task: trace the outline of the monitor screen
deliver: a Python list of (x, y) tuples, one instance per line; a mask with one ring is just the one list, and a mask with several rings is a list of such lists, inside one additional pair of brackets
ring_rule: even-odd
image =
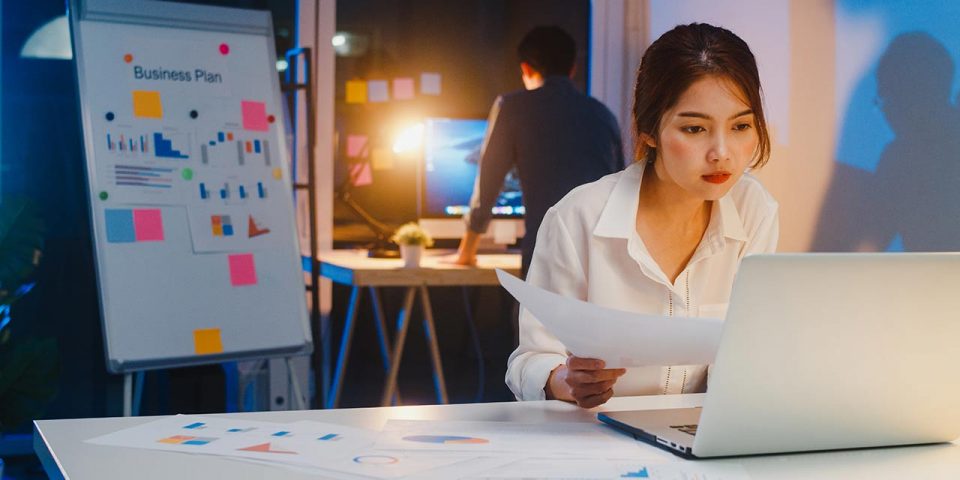
[[(448, 218), (461, 217), (467, 212), (477, 173), (481, 149), (487, 126), (487, 120), (471, 119), (430, 118), (425, 121), (424, 140), (424, 159), (420, 177), (419, 213), (421, 218)], [(514, 168), (506, 177), (503, 188), (492, 210), (496, 218), (521, 218), (524, 212), (519, 179)]]

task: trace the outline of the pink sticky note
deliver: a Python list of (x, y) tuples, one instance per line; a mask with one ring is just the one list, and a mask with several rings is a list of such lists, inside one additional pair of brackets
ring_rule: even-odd
[(347, 139), (347, 156), (350, 158), (365, 157), (364, 152), (366, 144), (368, 139), (366, 135), (349, 135)]
[(364, 186), (372, 184), (372, 171), (370, 162), (359, 163), (350, 165), (350, 177), (354, 186)]
[(266, 106), (264, 102), (258, 102), (245, 100), (241, 102), (242, 118), (242, 125), (245, 130), (262, 131), (269, 131), (269, 123), (266, 111)]
[(393, 79), (393, 90), (394, 98), (398, 100), (405, 100), (414, 98), (415, 91), (414, 80), (415, 79), (407, 77), (405, 78), (397, 78)]
[(228, 256), (231, 284), (233, 286), (257, 285), (257, 277), (253, 254), (234, 254)]
[(135, 237), (137, 242), (148, 241), (164, 241), (164, 234), (161, 209), (134, 209), (133, 212)]

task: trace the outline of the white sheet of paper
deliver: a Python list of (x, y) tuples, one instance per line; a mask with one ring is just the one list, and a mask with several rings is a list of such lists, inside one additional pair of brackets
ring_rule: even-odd
[(656, 316), (621, 311), (603, 307), (553, 293), (531, 285), (501, 270), (496, 271), (501, 284), (523, 307), (529, 311), (577, 357), (604, 359), (607, 368), (624, 368), (659, 365), (703, 365), (712, 363), (719, 345), (723, 321), (718, 319)]
[[(390, 479), (405, 478), (423, 480), (444, 480), (457, 477), (450, 472), (478, 472), (488, 468), (483, 468), (490, 463), (473, 464), (478, 458), (468, 455), (455, 456), (451, 455), (437, 456), (400, 454), (395, 452), (368, 451), (357, 453), (351, 457), (324, 462), (320, 467), (245, 458), (230, 458), (235, 460), (282, 468), (292, 471), (329, 478), (366, 480), (371, 478)], [(516, 459), (512, 458), (506, 461), (502, 460), (491, 465), (498, 466)]]
[(377, 451), (371, 447), (380, 433), (376, 431), (320, 422), (302, 421), (291, 423), (277, 423), (227, 419), (214, 417), (180, 415), (159, 420), (91, 439), (86, 442), (95, 444), (210, 455), (280, 467), (297, 471), (323, 474), (340, 478), (347, 474), (358, 477), (391, 479), (417, 475), (438, 468), (473, 459), (473, 456), (429, 456)]
[(288, 424), (187, 415), (179, 415), (158, 420), (91, 439), (86, 442), (102, 445), (253, 458), (272, 460), (293, 460), (308, 456), (310, 460), (346, 457), (358, 450), (370, 447), (378, 434), (374, 431), (317, 422)]
[(648, 448), (634, 440), (599, 423), (560, 423), (528, 424), (505, 422), (451, 421), (389, 420), (375, 446), (383, 450), (412, 452), (419, 451), (470, 453), (479, 456), (496, 456), (509, 455), (566, 456), (570, 455), (607, 457), (611, 455), (638, 458), (659, 459), (667, 455)]
[(734, 463), (702, 462), (703, 463), (673, 461), (669, 463), (660, 463), (654, 464), (636, 459), (579, 459), (533, 458), (522, 460), (476, 474), (461, 477), (462, 480), (530, 480), (534, 479), (551, 480), (598, 480), (632, 478), (639, 478), (667, 480), (745, 480), (750, 478), (741, 465)]

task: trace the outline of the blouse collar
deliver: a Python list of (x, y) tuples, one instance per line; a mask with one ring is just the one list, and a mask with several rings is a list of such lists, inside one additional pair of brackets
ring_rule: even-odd
[[(629, 239), (637, 234), (635, 228), (641, 182), (646, 162), (640, 161), (628, 166), (620, 176), (603, 209), (593, 234), (600, 237)], [(715, 203), (708, 229), (704, 236), (710, 238), (717, 234), (732, 240), (745, 242), (747, 238), (743, 228), (743, 222), (736, 205), (728, 192)]]

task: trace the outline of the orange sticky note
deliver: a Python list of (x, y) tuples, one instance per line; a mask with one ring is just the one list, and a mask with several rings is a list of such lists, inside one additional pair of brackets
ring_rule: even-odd
[(142, 118), (155, 118), (159, 119), (163, 118), (163, 111), (161, 99), (159, 91), (141, 91), (137, 90), (132, 92), (133, 106), (133, 112), (135, 117)]
[(346, 82), (346, 103), (354, 103), (361, 104), (367, 102), (367, 82), (362, 80), (352, 80)]
[(210, 329), (198, 329), (193, 331), (195, 349), (195, 353), (199, 355), (222, 353), (223, 348), (220, 328), (212, 328)]
[(392, 169), (394, 166), (394, 157), (392, 151), (389, 149), (380, 147), (372, 149), (371, 158), (372, 166), (374, 170), (383, 170)]

